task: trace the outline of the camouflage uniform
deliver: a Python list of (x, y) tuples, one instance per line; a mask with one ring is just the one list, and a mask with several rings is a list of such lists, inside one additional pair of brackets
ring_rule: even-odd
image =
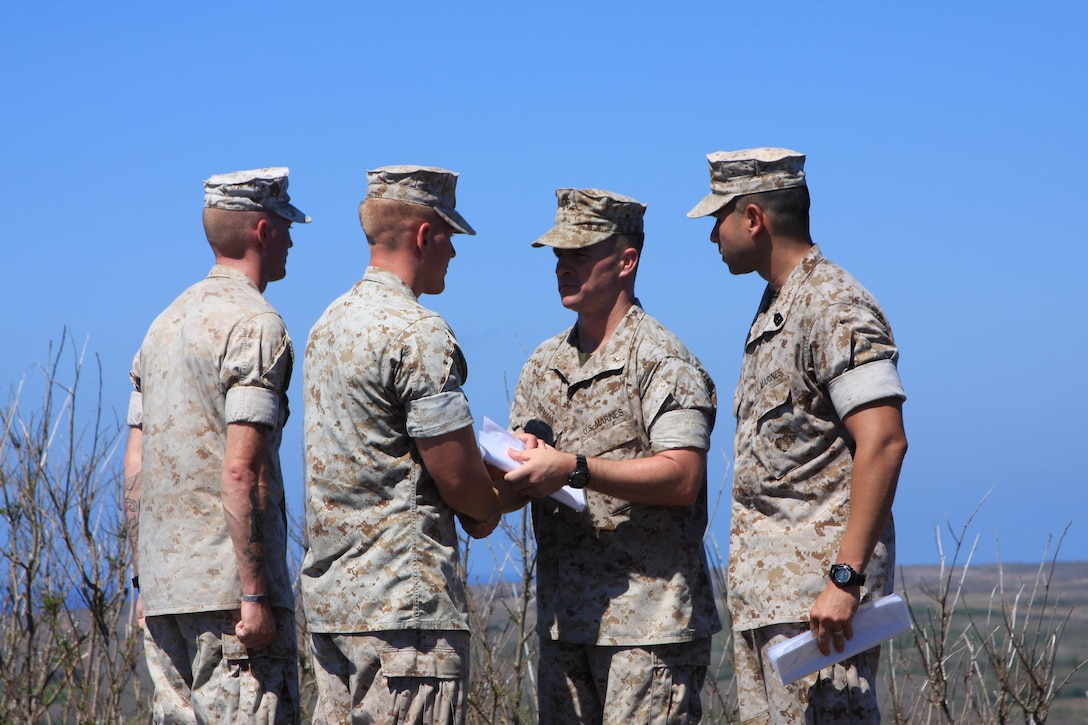
[(235, 635), (238, 610), (146, 617), (144, 639), (146, 663), (155, 691), (152, 707), (153, 723), (266, 723), (270, 725), (289, 725), (300, 721), (297, 663), (297, 637), (293, 613), (289, 610), (276, 608), (277, 635), (272, 644), (256, 653), (250, 653)]
[[(738, 648), (744, 645), (748, 630), (800, 622), (797, 632), (807, 630), (810, 608), (827, 583), (827, 567), (835, 561), (848, 515), (853, 452), (840, 418), (863, 404), (887, 398), (905, 398), (896, 368), (898, 354), (888, 322), (874, 297), (845, 271), (825, 259), (814, 245), (775, 296), (768, 287), (749, 334), (734, 403), (737, 422), (729, 568), (729, 601)], [(894, 526), (890, 517), (866, 570), (865, 599), (888, 594), (893, 590)], [(802, 693), (844, 668), (843, 664), (793, 684), (793, 689)], [(873, 716), (876, 701), (858, 704)], [(760, 653), (774, 640), (768, 635), (756, 649)], [(760, 655), (738, 655), (738, 660), (759, 661)], [(769, 691), (778, 684), (773, 675), (766, 678)], [(863, 654), (874, 662), (865, 668), (875, 674), (875, 656)], [(849, 721), (859, 722), (856, 710)], [(872, 695), (870, 682), (863, 689)]]
[[(329, 710), (342, 712), (357, 704), (365, 691), (352, 693), (346, 681), (348, 671), (362, 673), (370, 683), (379, 664), (385, 677), (437, 678), (441, 702), (459, 702), (468, 664), (467, 639), (456, 636), (468, 630), (466, 598), (461, 576), (454, 513), (443, 500), (433, 479), (423, 466), (413, 439), (439, 436), (473, 425), (462, 387), (468, 368), (454, 335), (442, 317), (420, 305), (410, 288), (394, 273), (370, 266), (361, 281), (328, 307), (311, 332), (305, 355), (305, 454), (307, 547), (301, 577), (302, 597), (323, 692), (341, 692), (341, 701)], [(461, 645), (426, 643), (394, 659), (406, 632), (431, 631)], [(384, 635), (390, 644), (383, 649), (344, 641), (347, 633)], [(353, 651), (365, 661), (353, 661)]]
[[(592, 701), (577, 695), (577, 674), (561, 661), (566, 657), (602, 657), (611, 663), (604, 714), (613, 722), (663, 711), (663, 702), (650, 700), (647, 677), (671, 675), (683, 692), (679, 710), (697, 718), (700, 710), (699, 692), (709, 659), (709, 637), (720, 629), (702, 541), (707, 521), (707, 495), (705, 483), (696, 502), (688, 507), (639, 505), (586, 488), (587, 509), (579, 513), (548, 498), (531, 503), (538, 546), (537, 571), (538, 633), (542, 641), (540, 677), (542, 723), (596, 719), (588, 712), (571, 710)], [(574, 328), (540, 345), (522, 370), (511, 414), (512, 429), (534, 434), (563, 451), (614, 460), (627, 460), (685, 446), (707, 450), (717, 404), (713, 383), (699, 362), (678, 339), (635, 304), (602, 348), (581, 365)], [(601, 699), (605, 698), (605, 683), (597, 683)]]
[(464, 722), (464, 701), (470, 634), (466, 631), (436, 631), (409, 629), (365, 634), (327, 634), (311, 636), (311, 644), (319, 687), (313, 717), (313, 723), (409, 723), (421, 725), (457, 725)]
[[(183, 669), (164, 673), (155, 690), (178, 695), (182, 710), (190, 699), (188, 691), (176, 692), (179, 680), (191, 687), (197, 666), (214, 669), (223, 679), (246, 658), (265, 661), (259, 667), (275, 669), (284, 689), (263, 694), (265, 708), (279, 696), (287, 712), (298, 711), (292, 587), (286, 564), (286, 514), (278, 454), (282, 426), (288, 414), (286, 392), (293, 363), (293, 349), (282, 320), (246, 274), (231, 267), (216, 264), (206, 279), (186, 290), (153, 322), (132, 365), (131, 378), (136, 391), (130, 402), (128, 423), (143, 429), (142, 480), (139, 545), (141, 596), (149, 634), (149, 662), (154, 674), (153, 658), (168, 667), (172, 659)], [(269, 426), (265, 463), (269, 487), (265, 537), (268, 591), (281, 633), (280, 644), (248, 655), (244, 647), (215, 665), (220, 640), (214, 637), (196, 642), (163, 633), (184, 618), (187, 631), (212, 631), (224, 615), (237, 622), (241, 591), (235, 553), (221, 505), (222, 470), (228, 424), (243, 422)], [(229, 711), (239, 706), (220, 698), (219, 703)], [(227, 721), (224, 710), (210, 721)]]
[[(845, 271), (827, 261), (813, 244), (776, 295), (769, 285), (748, 336), (734, 406), (737, 423), (728, 581), (741, 720), (745, 722), (880, 722), (874, 687), (879, 647), (784, 687), (765, 657), (769, 646), (808, 629), (811, 609), (828, 584), (828, 567), (836, 561), (848, 518), (853, 450), (841, 418), (868, 402), (905, 398), (896, 367), (898, 355), (887, 320), (874, 298)], [(687, 215), (691, 218), (715, 215), (721, 225), (744, 204), (740, 197), (807, 186), (803, 154), (780, 147), (709, 153), (710, 191)], [(865, 598), (891, 593), (894, 562), (894, 528), (890, 517), (867, 566)], [(808, 207), (808, 193), (790, 192), (786, 204)], [(728, 264), (725, 248), (732, 242), (713, 237)]]

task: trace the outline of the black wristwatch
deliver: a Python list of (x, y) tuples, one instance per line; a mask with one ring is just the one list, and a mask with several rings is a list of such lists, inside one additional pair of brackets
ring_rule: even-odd
[(860, 574), (847, 564), (836, 563), (832, 565), (829, 570), (829, 576), (832, 582), (841, 588), (856, 585), (864, 585), (866, 578), (865, 574)]
[(570, 473), (567, 480), (567, 484), (573, 488), (584, 489), (588, 483), (590, 478), (586, 457), (580, 454), (576, 456), (576, 466), (574, 471)]

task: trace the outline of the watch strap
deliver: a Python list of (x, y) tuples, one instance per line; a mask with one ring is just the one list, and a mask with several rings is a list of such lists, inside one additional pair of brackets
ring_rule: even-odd
[(585, 456), (580, 454), (576, 454), (576, 468), (568, 475), (567, 484), (573, 488), (581, 489), (585, 488), (590, 479), (587, 460)]

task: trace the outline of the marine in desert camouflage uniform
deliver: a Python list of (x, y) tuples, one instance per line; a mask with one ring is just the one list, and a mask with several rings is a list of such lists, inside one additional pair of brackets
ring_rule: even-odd
[[(801, 154), (784, 149), (763, 148), (710, 154), (711, 191), (687, 216), (715, 216), (712, 238), (733, 275), (757, 272), (769, 282), (748, 335), (734, 405), (737, 422), (728, 581), (742, 722), (879, 723), (875, 686), (879, 647), (783, 687), (765, 655), (769, 646), (804, 631), (813, 630), (822, 652), (843, 651), (859, 602), (892, 593), (895, 532), (890, 512), (906, 444), (900, 404), (906, 398), (897, 370), (898, 351), (888, 321), (874, 297), (849, 274), (823, 257), (809, 235), (809, 198)], [(840, 571), (842, 581), (834, 581), (828, 569), (837, 564), (850, 566)]]
[(327, 308), (310, 333), (304, 360), (306, 547), (301, 583), (318, 693), (314, 723), (463, 723), (469, 661), (469, 628), (464, 583), (458, 571), (457, 517), (473, 536), (487, 535), (500, 521), (499, 500), (475, 442), (468, 402), (461, 387), (469, 372), (460, 348), (444, 318), (420, 305), (418, 296), (443, 292), (448, 262), (455, 254), (451, 235), (476, 233), (455, 209), (456, 173), (432, 167), (390, 166), (367, 172), (368, 186), (359, 214), (372, 256), (363, 278)]
[(280, 316), (262, 295), (267, 283), (284, 278), (291, 223), (311, 221), (288, 201), (286, 168), (268, 168), (213, 176), (205, 182), (204, 228), (217, 260), (207, 278), (186, 290), (152, 323), (133, 362), (126, 469), (126, 506), (145, 622), (145, 655), (154, 686), (153, 712), (157, 723), (294, 722), (299, 720), (296, 640), (291, 579), (286, 562), (286, 513), (278, 453), (282, 427), (288, 414), (286, 393), (293, 364), (293, 346)]
[[(540, 637), (539, 706), (541, 723), (691, 723), (701, 719), (700, 693), (710, 657), (710, 636), (720, 629), (702, 541), (707, 521), (705, 457), (716, 412), (714, 385), (704, 368), (677, 337), (644, 311), (634, 295), (634, 282), (642, 246), (644, 205), (628, 197), (594, 189), (559, 189), (555, 227), (533, 244), (555, 249), (557, 282), (563, 305), (579, 314), (575, 326), (539, 346), (521, 371), (511, 415), (512, 430), (534, 435), (546, 445), (510, 455), (525, 464), (505, 476), (515, 496), (507, 509), (531, 499), (537, 546), (538, 633)], [(547, 497), (566, 483), (584, 487), (588, 507), (580, 513)]]

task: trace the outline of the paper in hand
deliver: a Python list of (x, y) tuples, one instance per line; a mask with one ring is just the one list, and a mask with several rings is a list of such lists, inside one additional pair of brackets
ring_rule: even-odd
[[(486, 416), (484, 416), (482, 428), (479, 435), (479, 444), (485, 462), (505, 472), (513, 470), (521, 465), (506, 454), (507, 449), (523, 450), (525, 446), (523, 442)], [(584, 491), (565, 486), (550, 497), (577, 511), (583, 511), (586, 506)]]
[(867, 650), (888, 639), (910, 630), (912, 626), (909, 610), (900, 594), (893, 594), (860, 606), (853, 620), (853, 637), (845, 642), (844, 652), (839, 653), (832, 644), (830, 654), (825, 656), (820, 653), (814, 633), (808, 631), (768, 648), (768, 656), (782, 683), (786, 684)]

